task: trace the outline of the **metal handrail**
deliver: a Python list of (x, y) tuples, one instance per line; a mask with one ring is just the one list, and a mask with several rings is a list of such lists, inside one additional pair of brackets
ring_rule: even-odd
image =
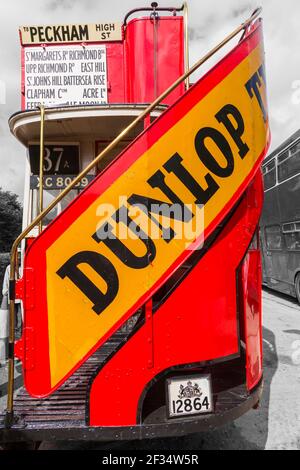
[(101, 159), (108, 153), (117, 146), (119, 142), (145, 118), (166, 97), (180, 84), (183, 82), (203, 64), (242, 31), (246, 29), (252, 22), (258, 18), (263, 8), (259, 8), (253, 12), (251, 17), (244, 22), (222, 41), (197, 62), (186, 72), (180, 77), (165, 91), (157, 98), (101, 152), (97, 156), (58, 196), (51, 202), (17, 238), (12, 246), (10, 268), (10, 302), (9, 343), (8, 383), (7, 405), (6, 416), (6, 426), (9, 427), (13, 424), (13, 398), (14, 366), (14, 353), (15, 331), (14, 325), (15, 319), (15, 285), (16, 277), (15, 275), (17, 252), (18, 247), (22, 241), (36, 225), (40, 223), (43, 219), (81, 180), (90, 170), (94, 168)]
[[(184, 22), (184, 56), (185, 72), (186, 74), (189, 70), (189, 52), (188, 31), (188, 6), (187, 1), (184, 1), (182, 8), (183, 8)], [(186, 90), (188, 89), (190, 85), (189, 76), (186, 77), (185, 84)]]
[[(44, 131), (45, 111), (45, 107), (41, 103), (40, 108), (40, 155), (39, 176), (39, 213), (41, 214), (43, 211), (43, 189), (44, 183), (43, 185), (44, 169)], [(39, 233), (41, 233), (42, 229), (42, 219), (39, 224)]]
[(156, 2), (152, 2), (151, 7), (145, 7), (137, 8), (132, 10), (127, 13), (124, 19), (123, 24), (126, 28), (128, 18), (132, 15), (136, 13), (147, 12), (170, 12), (168, 13), (181, 12), (184, 8), (184, 4), (180, 7), (159, 7), (157, 3)]

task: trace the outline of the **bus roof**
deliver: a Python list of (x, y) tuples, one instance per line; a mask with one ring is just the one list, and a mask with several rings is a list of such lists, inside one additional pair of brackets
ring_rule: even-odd
[(277, 155), (283, 151), (287, 148), (291, 146), (294, 142), (295, 141), (300, 138), (300, 129), (297, 131), (290, 137), (286, 140), (277, 148), (270, 154), (265, 158), (264, 163), (265, 164)]

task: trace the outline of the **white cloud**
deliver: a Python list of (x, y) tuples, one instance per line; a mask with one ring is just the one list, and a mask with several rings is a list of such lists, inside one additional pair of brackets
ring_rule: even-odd
[[(20, 108), (20, 50), (17, 26), (26, 24), (94, 22), (96, 19), (113, 20), (123, 19), (128, 10), (137, 7), (148, 6), (151, 2), (140, 0), (101, 0), (16, 0), (12, 2), (0, 2), (1, 27), (0, 32), (0, 79), (6, 86), (6, 104), (0, 104), (0, 186), (22, 194), (25, 149), (10, 135), (7, 123), (8, 116)], [(300, 127), (300, 105), (293, 100), (293, 83), (300, 79), (299, 55), (300, 33), (299, 23), (300, 13), (300, 2), (296, 0), (287, 0), (284, 5), (280, 0), (259, 0), (263, 7), (269, 100), (273, 141), (272, 148), (278, 145)], [(207, 2), (196, 0), (188, 0), (191, 43), (191, 64), (230, 32), (253, 11), (258, 4), (253, 0), (211, 0)], [(161, 0), (160, 6), (180, 5), (181, 1)]]

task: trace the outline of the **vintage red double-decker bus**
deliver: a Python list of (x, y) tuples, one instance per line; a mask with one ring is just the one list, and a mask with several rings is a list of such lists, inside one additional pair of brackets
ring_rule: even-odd
[[(22, 110), (10, 117), (10, 131), (27, 149), (24, 203), (24, 230), (14, 244), (11, 258), (10, 303), (9, 372), (7, 409), (0, 417), (0, 437), (2, 441), (66, 439), (107, 440), (134, 439), (179, 435), (211, 429), (235, 419), (258, 404), (262, 390), (261, 261), (259, 249), (258, 225), (263, 203), (263, 185), (260, 167), (269, 145), (269, 135), (262, 27), (260, 9), (190, 69), (188, 62), (187, 7), (161, 8), (154, 2), (151, 6), (130, 11), (123, 22), (71, 25), (24, 26), (20, 30), (22, 53)], [(189, 77), (228, 42), (231, 49), (191, 86)], [(14, 324), (17, 298), (22, 301), (23, 329), (21, 338), (15, 341)], [(22, 362), (24, 387), (14, 391), (14, 358)], [(17, 247), (22, 249), (21, 277), (15, 279)]]

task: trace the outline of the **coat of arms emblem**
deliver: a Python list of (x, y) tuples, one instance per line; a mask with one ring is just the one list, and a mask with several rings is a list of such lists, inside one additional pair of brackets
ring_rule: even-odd
[(193, 385), (191, 381), (188, 381), (186, 386), (184, 387), (185, 386), (181, 384), (180, 386), (178, 398), (182, 399), (185, 398), (190, 398), (201, 397), (203, 394), (198, 384), (196, 383)]

